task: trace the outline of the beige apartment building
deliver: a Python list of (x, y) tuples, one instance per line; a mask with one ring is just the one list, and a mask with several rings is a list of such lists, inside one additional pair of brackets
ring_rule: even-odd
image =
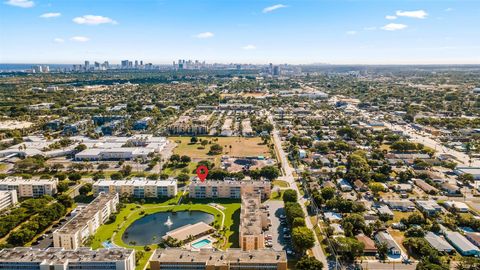
[(53, 234), (53, 241), (54, 247), (61, 247), (67, 249), (78, 249), (89, 236), (94, 234), (99, 227), (107, 221), (110, 215), (116, 211), (116, 207), (119, 202), (119, 198), (118, 193), (110, 194), (100, 193), (91, 203), (84, 208), (74, 217), (63, 226), (55, 231)]
[(244, 251), (256, 250), (265, 248), (265, 239), (264, 230), (268, 229), (271, 223), (267, 208), (262, 205), (260, 195), (256, 193), (247, 193), (242, 196), (242, 199), (240, 217), (239, 238), (240, 248)]
[(73, 250), (67, 250), (60, 248), (53, 248), (41, 249), (26, 247), (15, 247), (17, 248), (5, 249), (0, 250), (0, 269), (19, 270), (31, 269), (48, 270), (66, 270), (77, 269), (100, 270), (108, 269), (117, 270), (135, 270), (135, 253), (133, 249), (115, 248), (93, 250), (90, 248), (80, 248)]
[(0, 211), (4, 209), (6, 209), (18, 203), (17, 194), (15, 190), (12, 190), (8, 191), (0, 191)]
[(189, 116), (181, 116), (171, 125), (168, 128), (170, 134), (190, 134), (194, 135), (199, 134), (208, 134), (208, 121), (211, 117), (208, 115), (200, 115), (199, 117), (193, 118)]
[(107, 193), (118, 193), (122, 196), (138, 198), (148, 198), (171, 197), (175, 197), (177, 194), (177, 181), (171, 177), (167, 180), (148, 180), (145, 178), (133, 178), (130, 180), (102, 180), (98, 181), (93, 184), (93, 190), (96, 196), (102, 192)]
[(203, 182), (200, 181), (192, 181), (189, 187), (189, 195), (191, 198), (195, 198), (199, 199), (204, 198), (225, 198), (238, 199), (242, 197), (242, 194), (253, 193), (260, 194), (262, 199), (266, 199), (270, 197), (271, 191), (271, 182), (267, 181), (244, 181), (228, 180), (220, 181), (211, 180)]
[(15, 190), (18, 197), (40, 197), (44, 195), (48, 195), (52, 196), (57, 193), (57, 189), (58, 179), (54, 178), (50, 179), (24, 179), (21, 177), (7, 177), (4, 179), (0, 180), (0, 190), (7, 191), (11, 190)]
[(199, 251), (190, 251), (178, 248), (170, 248), (166, 249), (157, 249), (150, 259), (150, 270), (190, 270), (194, 269), (215, 270), (287, 270), (287, 259), (285, 251), (277, 251), (270, 249), (256, 250), (255, 252), (243, 251), (239, 249), (229, 249), (225, 251), (202, 249)]

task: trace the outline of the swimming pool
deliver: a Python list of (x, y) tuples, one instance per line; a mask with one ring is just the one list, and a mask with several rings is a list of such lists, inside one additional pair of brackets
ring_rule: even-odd
[(213, 243), (208, 239), (203, 239), (199, 241), (192, 244), (190, 245), (194, 248), (199, 249), (207, 245)]

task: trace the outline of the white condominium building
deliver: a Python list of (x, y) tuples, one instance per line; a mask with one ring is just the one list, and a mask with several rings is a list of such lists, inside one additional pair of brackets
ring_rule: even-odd
[(189, 195), (191, 198), (195, 198), (199, 199), (204, 198), (226, 198), (237, 199), (241, 198), (242, 194), (249, 193), (255, 193), (260, 194), (262, 199), (269, 198), (271, 193), (271, 182), (267, 181), (243, 181), (229, 180), (219, 181), (212, 180), (203, 182), (197, 181), (192, 181), (189, 187)]
[(109, 193), (117, 193), (121, 196), (129, 197), (142, 198), (174, 197), (177, 193), (177, 180), (170, 178), (166, 180), (148, 180), (145, 178), (133, 178), (130, 180), (99, 180), (93, 184), (93, 189), (95, 194), (98, 194), (102, 192)]
[(8, 208), (14, 205), (18, 202), (17, 198), (17, 194), (15, 190), (12, 190), (8, 191), (0, 191), (0, 211), (4, 209)]
[(75, 249), (81, 246), (84, 241), (91, 235), (93, 235), (100, 226), (106, 222), (112, 213), (116, 212), (116, 207), (119, 202), (119, 198), (118, 193), (111, 194), (101, 193), (88, 205), (84, 208), (74, 217), (63, 226), (53, 233), (53, 241), (54, 247), (61, 247), (67, 249)]
[(58, 179), (54, 178), (50, 179), (24, 179), (21, 177), (8, 177), (0, 180), (0, 190), (6, 191), (13, 190), (17, 192), (17, 197), (40, 197), (44, 195), (48, 195), (52, 196), (57, 193), (57, 189)]
[(114, 248), (93, 250), (90, 248), (80, 248), (73, 250), (66, 250), (62, 248), (55, 248), (41, 249), (25, 247), (16, 247), (16, 248), (0, 250), (0, 269), (19, 270), (30, 269), (47, 270), (51, 269), (60, 270), (83, 269), (94, 270), (102, 270), (106, 269), (119, 270), (135, 270), (135, 254), (134, 250), (121, 248)]

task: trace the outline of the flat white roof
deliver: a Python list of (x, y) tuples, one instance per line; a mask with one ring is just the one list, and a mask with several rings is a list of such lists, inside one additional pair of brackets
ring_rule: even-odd
[(125, 186), (129, 185), (136, 186), (167, 186), (176, 185), (178, 181), (173, 178), (169, 178), (168, 180), (149, 180), (145, 178), (133, 178), (130, 180), (100, 180), (94, 183), (94, 186), (109, 186), (113, 185), (118, 186)]

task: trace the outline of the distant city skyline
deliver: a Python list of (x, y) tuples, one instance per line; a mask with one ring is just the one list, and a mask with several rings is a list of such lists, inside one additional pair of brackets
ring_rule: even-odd
[(91, 63), (108, 61), (112, 64), (118, 64), (123, 60), (140, 60), (157, 65), (167, 65), (179, 59), (197, 59), (209, 63), (276, 64), (312, 64), (317, 63), (346, 64), (480, 64), (480, 16), (480, 2), (466, 0), (418, 1), (393, 0), (389, 1), (371, 0), (318, 0), (273, 1), (269, 0), (232, 0), (226, 1), (204, 0), (148, 0), (102, 1), (88, 0), (52, 1), (34, 0), (3, 0), (0, 6), (0, 63), (79, 64), (88, 59)]

